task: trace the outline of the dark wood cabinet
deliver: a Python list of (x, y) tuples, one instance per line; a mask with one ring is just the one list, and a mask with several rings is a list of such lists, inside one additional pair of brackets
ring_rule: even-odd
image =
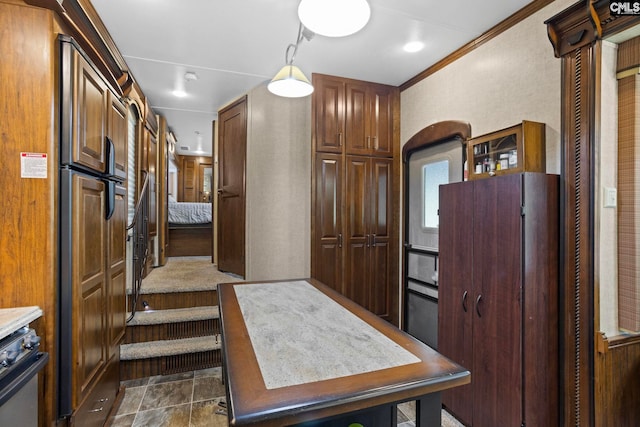
[(558, 177), (537, 173), (524, 173), (440, 186), (440, 243), (438, 351), (471, 370), (472, 383), (443, 393), (443, 405), (466, 425), (479, 427), (486, 426), (557, 425), (558, 421), (558, 264)]
[(314, 142), (317, 151), (335, 153), (389, 157), (393, 157), (393, 98), (397, 89), (390, 86), (323, 75), (314, 75), (314, 112), (313, 116)]
[(312, 255), (311, 272), (312, 276), (385, 319), (397, 322), (397, 310), (393, 311), (393, 305), (397, 271), (397, 252), (394, 248), (397, 232), (397, 202), (394, 198), (394, 185), (398, 159), (395, 155), (398, 147), (394, 132), (394, 106), (398, 96), (397, 88), (378, 84), (324, 75), (313, 75), (315, 89), (312, 102), (314, 158), (313, 166)]
[(343, 284), (342, 255), (343, 240), (342, 217), (343, 195), (342, 179), (344, 162), (341, 155), (322, 153), (317, 153), (315, 160), (315, 174), (314, 225), (313, 236), (315, 256), (312, 257), (312, 275), (323, 283), (337, 291), (344, 294)]
[(347, 154), (389, 157), (393, 156), (392, 95), (393, 88), (384, 85), (367, 83), (349, 82), (345, 84), (346, 94), (345, 123), (345, 138)]
[(393, 163), (391, 159), (382, 159), (366, 157), (347, 156), (345, 171), (346, 197), (345, 245), (344, 292), (346, 296), (374, 313), (383, 317), (389, 317), (389, 277), (391, 256), (390, 250), (392, 194), (392, 175)]
[(317, 151), (332, 153), (343, 153), (345, 118), (344, 120), (345, 102), (345, 87), (344, 80), (337, 77), (314, 75), (313, 80), (314, 89), (313, 98), (313, 135), (314, 145)]

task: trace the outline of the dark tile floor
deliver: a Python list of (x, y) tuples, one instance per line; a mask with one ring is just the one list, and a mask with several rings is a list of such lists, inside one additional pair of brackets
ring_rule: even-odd
[[(228, 425), (226, 415), (218, 413), (221, 408), (218, 403), (224, 399), (225, 390), (221, 380), (221, 367), (164, 376), (158, 376), (124, 382), (125, 394), (111, 427), (222, 427)], [(415, 413), (413, 402), (398, 405), (398, 416), (397, 421), (399, 427), (414, 427)], [(446, 427), (461, 427), (450, 415), (443, 411), (442, 425)]]
[(213, 368), (205, 370), (195, 371), (166, 376), (158, 376), (125, 382), (125, 395), (111, 427), (210, 427), (227, 426), (227, 416), (215, 413), (220, 409), (219, 402), (224, 399), (225, 390), (221, 380), (221, 368)]

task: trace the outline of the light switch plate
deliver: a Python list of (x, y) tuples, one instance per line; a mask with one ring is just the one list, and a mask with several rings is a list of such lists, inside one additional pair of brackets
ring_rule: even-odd
[(607, 208), (609, 207), (614, 209), (617, 205), (617, 192), (616, 188), (604, 187), (604, 196), (603, 207)]

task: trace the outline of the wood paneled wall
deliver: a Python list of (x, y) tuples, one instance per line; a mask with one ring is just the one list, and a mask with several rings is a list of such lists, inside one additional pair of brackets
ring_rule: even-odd
[(598, 353), (596, 359), (596, 368), (595, 373), (597, 378), (595, 391), (597, 406), (595, 427), (636, 427), (640, 421), (640, 336), (632, 337), (619, 337), (609, 340), (602, 336), (597, 339)]
[[(16, 1), (0, 1), (0, 109), (2, 113), (0, 137), (0, 162), (2, 166), (0, 177), (0, 210), (1, 214), (0, 227), (0, 308), (27, 306), (39, 306), (44, 312), (43, 317), (32, 324), (42, 338), (41, 350), (49, 353), (50, 359), (41, 376), (40, 401), (40, 425), (47, 425), (54, 419), (55, 397), (56, 348), (57, 252), (57, 190), (55, 177), (58, 173), (58, 152), (56, 144), (57, 126), (53, 112), (57, 108), (55, 57), (55, 33), (59, 29), (52, 13), (46, 10), (28, 6)], [(47, 179), (21, 177), (21, 152), (40, 153), (46, 155)]]

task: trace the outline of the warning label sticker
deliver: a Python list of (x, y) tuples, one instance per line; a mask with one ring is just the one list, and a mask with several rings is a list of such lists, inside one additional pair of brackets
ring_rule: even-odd
[(21, 166), (21, 178), (28, 178), (47, 179), (47, 153), (38, 153), (20, 152)]

